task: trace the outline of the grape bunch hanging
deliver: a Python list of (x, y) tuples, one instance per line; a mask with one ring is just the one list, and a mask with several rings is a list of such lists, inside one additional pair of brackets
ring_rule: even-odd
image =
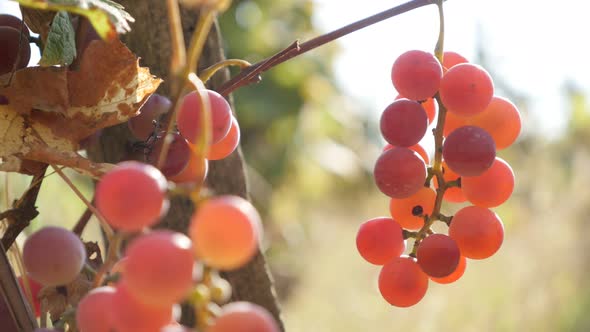
[[(467, 259), (485, 259), (496, 253), (501, 247), (504, 236), (504, 228), (500, 217), (490, 209), (505, 203), (513, 191), (515, 180), (513, 171), (506, 161), (496, 156), (496, 152), (511, 145), (519, 135), (521, 127), (520, 115), (515, 105), (505, 98), (494, 95), (493, 79), (482, 67), (468, 62), (463, 56), (454, 52), (443, 52), (442, 62), (430, 53), (413, 49), (401, 55), (394, 62), (391, 73), (393, 85), (400, 94), (383, 112), (380, 121), (381, 134), (388, 143), (374, 165), (374, 179), (379, 190), (391, 198), (389, 208), (391, 216), (371, 219), (361, 225), (356, 238), (356, 245), (361, 256), (370, 263), (382, 266), (378, 280), (379, 292), (389, 304), (399, 307), (407, 307), (417, 304), (425, 295), (430, 281), (442, 284), (452, 283), (460, 278), (466, 270)], [(435, 153), (433, 162), (419, 143), (436, 117), (438, 105), (438, 117), (433, 131), (435, 138)], [(452, 217), (440, 213), (443, 202), (465, 204)], [(448, 234), (436, 233), (431, 228), (436, 221), (448, 224)], [(407, 238), (414, 238), (414, 245), (405, 255)]]

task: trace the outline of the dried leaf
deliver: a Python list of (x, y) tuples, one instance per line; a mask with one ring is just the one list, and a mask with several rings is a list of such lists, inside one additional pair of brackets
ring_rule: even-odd
[(0, 77), (0, 94), (8, 99), (9, 105), (0, 105), (0, 133), (2, 140), (0, 147), (0, 171), (23, 172), (22, 160), (30, 160), (73, 167), (96, 175), (108, 169), (107, 165), (93, 164), (75, 153), (78, 149), (80, 141), (103, 128), (124, 122), (138, 114), (138, 109), (157, 88), (161, 81), (150, 74), (149, 69), (140, 67), (137, 58), (119, 41), (108, 43), (98, 40), (89, 45), (80, 64), (79, 71), (70, 71), (66, 68), (47, 67), (31, 67), (16, 72), (9, 87), (10, 73)]

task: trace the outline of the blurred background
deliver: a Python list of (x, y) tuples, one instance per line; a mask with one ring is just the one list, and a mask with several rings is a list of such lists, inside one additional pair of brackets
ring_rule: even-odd
[[(264, 216), (266, 231), (265, 247), (274, 276), (288, 332), (426, 331), (590, 331), (590, 270), (589, 243), (586, 237), (590, 204), (590, 71), (584, 32), (590, 31), (589, 3), (574, 0), (546, 3), (532, 0), (510, 1), (449, 0), (446, 4), (446, 47), (485, 67), (494, 76), (497, 94), (511, 99), (520, 108), (524, 129), (515, 145), (499, 153), (514, 169), (517, 181), (513, 198), (495, 210), (504, 221), (506, 233), (503, 248), (489, 260), (468, 262), (466, 274), (451, 286), (432, 283), (425, 298), (413, 308), (393, 308), (380, 297), (376, 284), (379, 268), (363, 261), (356, 251), (355, 238), (359, 224), (371, 218), (388, 215), (389, 200), (377, 190), (370, 173), (384, 143), (377, 128), (380, 114), (396, 95), (390, 80), (390, 67), (397, 56), (410, 49), (433, 50), (438, 34), (438, 15), (435, 6), (419, 9), (347, 36), (337, 42), (283, 64), (264, 74), (262, 83), (240, 89), (234, 94), (253, 200)], [(229, 57), (257, 62), (299, 39), (303, 41), (396, 5), (402, 1), (371, 0), (362, 3), (327, 0), (241, 0), (220, 18)], [(73, 225), (85, 209), (57, 176), (48, 177), (38, 201), (41, 213), (32, 227), (52, 223)], [(28, 179), (12, 175), (7, 179), (2, 175), (1, 203), (10, 202), (27, 185)], [(91, 183), (69, 172), (89, 197)], [(445, 203), (444, 209), (448, 215), (462, 206)], [(427, 135), (423, 144), (432, 149), (432, 137)], [(0, 11), (9, 10), (11, 2), (1, 2)]]

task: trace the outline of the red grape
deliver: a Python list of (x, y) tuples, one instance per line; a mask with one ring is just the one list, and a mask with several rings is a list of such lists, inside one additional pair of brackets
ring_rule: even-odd
[(456, 270), (460, 259), (460, 251), (455, 241), (447, 235), (439, 234), (433, 234), (421, 241), (418, 247), (417, 254), (417, 262), (422, 269), (428, 276), (440, 278), (448, 276)]
[(426, 293), (428, 286), (428, 276), (422, 270), (412, 257), (402, 256), (391, 261), (382, 267), (378, 281), (380, 293), (387, 302), (394, 306), (401, 307), (408, 307), (414, 305), (420, 301)]
[[(431, 124), (434, 120), (436, 116), (438, 107), (434, 98), (429, 98), (424, 101), (420, 102), (420, 103), (426, 112), (428, 119), (428, 124)], [(394, 100), (398, 100), (404, 98), (401, 94), (398, 94)]]
[(377, 265), (383, 265), (402, 254), (405, 249), (405, 242), (403, 236), (402, 229), (397, 222), (390, 218), (382, 217), (369, 220), (361, 225), (357, 234), (356, 241), (357, 248), (361, 256), (370, 263)]
[(212, 325), (207, 328), (206, 332), (278, 332), (280, 331), (278, 326), (274, 319), (268, 311), (262, 307), (253, 303), (245, 302), (234, 302), (223, 306), (221, 314), (217, 317)]
[[(177, 125), (180, 132), (190, 143), (195, 143), (201, 130), (201, 118), (202, 106), (200, 100), (200, 94), (196, 90), (184, 96), (181, 102), (181, 106), (177, 114)], [(231, 125), (232, 114), (230, 106), (228, 102), (221, 95), (214, 91), (210, 90), (206, 90), (209, 99), (211, 114), (211, 120), (212, 124), (211, 131), (211, 143), (213, 144), (218, 142), (227, 135)]]
[(7, 14), (0, 14), (0, 26), (4, 26), (11, 27), (19, 31), (23, 30), (22, 31), (27, 37), (27, 44), (28, 42), (28, 38), (30, 37), (30, 33), (28, 27), (23, 22), (21, 19), (15, 16)]
[(444, 72), (456, 65), (462, 63), (468, 63), (467, 59), (461, 55), (455, 52), (450, 51), (446, 51), (443, 55), (443, 64), (442, 62), (443, 70)]
[(386, 108), (382, 114), (380, 122), (381, 132), (386, 141), (395, 146), (399, 146), (408, 147), (417, 144), (422, 138), (426, 132), (428, 125), (428, 120), (427, 115), (424, 109), (418, 102), (405, 99), (400, 99), (395, 101)]
[[(43, 287), (43, 285), (29, 277), (28, 276), (27, 281), (31, 295), (31, 300), (33, 301), (32, 305), (36, 317), (40, 317), (40, 300), (38, 297), (39, 293)], [(27, 294), (25, 283), (21, 275), (18, 279), (19, 284), (24, 294)], [(27, 297), (28, 299), (28, 294)]]
[(66, 229), (58, 227), (49, 226), (43, 228), (29, 236), (25, 242), (23, 249), (23, 262), (26, 270), (30, 277), (46, 286), (54, 286), (65, 285), (76, 279), (80, 272), (86, 260), (86, 251), (82, 242), (78, 236), (72, 232)]
[(445, 140), (443, 146), (443, 157), (450, 169), (462, 176), (473, 176), (480, 175), (491, 166), (496, 155), (495, 143), (489, 133), (479, 127), (471, 126), (464, 126), (453, 131)]
[(154, 122), (161, 115), (169, 111), (171, 107), (172, 103), (167, 97), (157, 94), (152, 94), (145, 103), (139, 110), (140, 114), (128, 120), (128, 126), (131, 132), (137, 139), (145, 141), (152, 135), (155, 129)]
[(490, 76), (482, 67), (468, 63), (463, 63), (452, 67), (444, 74), (440, 83), (440, 96), (443, 104), (449, 111), (464, 116), (471, 116), (484, 111), (491, 101), (494, 92), (494, 88), (492, 80)]
[[(408, 148), (418, 153), (419, 155), (423, 160), (425, 164), (429, 164), (430, 160), (428, 155), (425, 149), (419, 144), (416, 144), (409, 147)], [(384, 152), (393, 148), (394, 146), (390, 144), (386, 144), (382, 150), (382, 152)]]
[(515, 141), (519, 134), (521, 129), (521, 121), (519, 112), (515, 105), (505, 98), (495, 96), (485, 110), (481, 113), (469, 118), (469, 123), (482, 128), (488, 132), (495, 141), (496, 149), (503, 149), (509, 146)]
[(251, 203), (241, 197), (228, 195), (213, 198), (201, 204), (192, 218), (189, 231), (197, 256), (207, 264), (215, 268), (225, 270), (232, 270), (243, 266), (256, 254), (262, 231), (260, 217), (258, 213)]
[(163, 230), (152, 232), (135, 239), (128, 247), (126, 251), (127, 262), (122, 274), (129, 291), (138, 299), (146, 304), (156, 306), (171, 305), (183, 299), (193, 285), (194, 252), (191, 240), (183, 234)]
[(189, 142), (190, 152), (188, 163), (179, 173), (168, 178), (176, 183), (200, 183), (204, 181), (207, 175), (208, 169), (208, 160), (199, 156), (198, 152), (196, 152), (196, 148), (191, 144)]
[(395, 147), (383, 153), (376, 162), (374, 170), (374, 175), (376, 184), (383, 193), (393, 198), (405, 198), (410, 196), (417, 192), (423, 186), (426, 175), (426, 168), (423, 160), (419, 157), (417, 153), (407, 148), (399, 147)]
[[(191, 154), (191, 148), (187, 140), (177, 133), (174, 133), (172, 137), (172, 141), (169, 146), (165, 161), (160, 169), (164, 176), (168, 178), (178, 175), (181, 171), (187, 167)], [(164, 141), (164, 138), (160, 138), (155, 144), (147, 157), (152, 165), (157, 165), (159, 161), (160, 155)]]
[(16, 70), (26, 67), (30, 61), (31, 49), (27, 35), (14, 28), (7, 26), (0, 26), (0, 45), (2, 45), (3, 51), (0, 57), (0, 75), (3, 75), (12, 71), (15, 63), (16, 63)]
[(112, 297), (111, 306), (103, 309), (111, 311), (113, 325), (117, 332), (139, 332), (158, 331), (172, 320), (172, 306), (149, 306), (142, 303), (130, 293), (125, 282), (119, 282)]
[(461, 278), (465, 271), (466, 267), (466, 258), (463, 256), (461, 256), (458, 264), (457, 267), (454, 272), (453, 272), (449, 275), (445, 277), (440, 278), (430, 277), (431, 280), (436, 282), (440, 284), (448, 284), (456, 281), (460, 278)]
[(442, 73), (442, 67), (438, 60), (430, 53), (418, 50), (413, 50), (404, 53), (397, 58), (393, 65), (391, 74), (393, 85), (400, 94), (412, 100), (420, 101), (433, 97), (438, 90), (441, 81)]
[(77, 306), (76, 315), (76, 319), (77, 327), (80, 332), (110, 332), (113, 330), (113, 326), (111, 310), (111, 306), (116, 289), (114, 287), (104, 286), (94, 289), (84, 296)]
[(155, 224), (163, 214), (167, 211), (169, 203), (165, 196), (167, 185), (166, 180), (162, 173), (153, 166), (134, 161), (127, 161), (118, 164), (116, 168), (110, 171), (101, 178), (96, 187), (95, 196), (96, 206), (108, 223), (119, 230), (128, 231), (138, 231), (145, 227)]
[(211, 145), (209, 150), (208, 157), (209, 160), (218, 160), (223, 159), (229, 156), (237, 147), (239, 143), (240, 139), (240, 130), (239, 125), (236, 118), (232, 116), (231, 127), (227, 135), (217, 142)]
[(454, 215), (449, 228), (449, 236), (454, 239), (458, 246), (462, 255), (468, 258), (475, 259), (484, 259), (490, 257), (500, 248), (503, 241), (504, 233), (502, 222), (496, 214), (490, 210), (482, 207), (474, 206), (469, 206), (460, 210)]
[(513, 191), (515, 182), (514, 174), (511, 168), (505, 161), (500, 158), (495, 158), (492, 166), (481, 175), (472, 177), (463, 177), (461, 183), (463, 192), (466, 198), (473, 204), (478, 206), (490, 208), (499, 206), (507, 200), (511, 195)]
[(436, 194), (433, 189), (426, 187), (422, 187), (414, 194), (406, 198), (400, 199), (391, 198), (390, 205), (390, 212), (392, 216), (404, 229), (413, 230), (420, 230), (424, 224), (424, 219), (419, 215), (428, 215), (433, 211)]

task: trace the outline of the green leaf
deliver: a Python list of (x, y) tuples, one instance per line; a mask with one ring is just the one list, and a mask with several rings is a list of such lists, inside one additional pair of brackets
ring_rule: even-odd
[(102, 39), (111, 40), (116, 38), (118, 33), (124, 33), (130, 30), (129, 22), (135, 21), (124, 9), (120, 4), (110, 0), (15, 0), (23, 6), (35, 9), (44, 10), (61, 11), (65, 11), (86, 17)]
[(60, 11), (55, 16), (52, 23), (42, 57), (39, 64), (42, 66), (65, 65), (70, 65), (76, 56), (75, 32), (69, 17), (68, 13), (64, 11)]

